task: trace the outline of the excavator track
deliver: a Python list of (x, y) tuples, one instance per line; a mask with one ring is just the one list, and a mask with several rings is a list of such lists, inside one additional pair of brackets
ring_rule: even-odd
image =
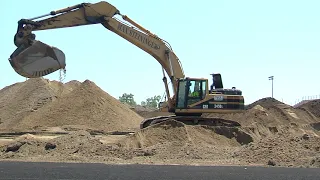
[(218, 126), (235, 127), (239, 127), (241, 126), (240, 123), (236, 122), (237, 121), (228, 120), (220, 118), (215, 118), (196, 116), (178, 116), (173, 115), (169, 116), (159, 116), (151, 118), (145, 119), (140, 123), (140, 129), (143, 129), (149, 126), (169, 120), (173, 120), (172, 119), (183, 123), (187, 125), (199, 125)]

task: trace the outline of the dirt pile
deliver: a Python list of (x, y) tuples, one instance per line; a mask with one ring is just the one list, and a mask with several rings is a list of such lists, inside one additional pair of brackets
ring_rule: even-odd
[(58, 83), (54, 84), (47, 80), (42, 78), (37, 78), (35, 79), (28, 79), (27, 81), (14, 84), (10, 86), (3, 88), (0, 92), (0, 121), (2, 122), (0, 125), (0, 129), (9, 129), (20, 122), (26, 115), (33, 114), (37, 110), (47, 104), (53, 101), (57, 98), (59, 90), (60, 89)]
[(189, 126), (173, 120), (154, 125), (130, 135), (119, 141), (108, 143), (102, 143), (100, 139), (91, 135), (86, 131), (78, 131), (49, 140), (40, 140), (31, 135), (27, 135), (19, 137), (15, 141), (0, 148), (0, 158), (5, 159), (18, 159), (42, 161), (66, 161), (89, 162), (138, 163), (155, 163), (204, 164), (232, 164), (245, 165), (252, 164), (283, 166), (302, 166), (319, 167), (320, 163), (320, 137), (311, 131), (298, 134), (282, 131), (258, 141), (253, 141), (252, 137), (238, 128), (213, 127), (203, 126)]
[(69, 90), (70, 91), (74, 90), (75, 89), (81, 85), (81, 82), (80, 82), (76, 80), (71, 80), (73, 81), (70, 81), (64, 84), (65, 88)]
[[(250, 117), (250, 115), (254, 115), (256, 117), (262, 117), (261, 119), (264, 125), (279, 126), (286, 125), (290, 125), (303, 127), (312, 123), (320, 122), (318, 118), (315, 118), (313, 114), (303, 109), (298, 109), (294, 108), (291, 106), (283, 103), (275, 99), (271, 98), (264, 98), (253, 103), (248, 106), (249, 107), (247, 111), (244, 113), (247, 113)], [(268, 116), (267, 118), (263, 118), (263, 117), (264, 116)]]
[(201, 159), (203, 160), (226, 161), (231, 160), (227, 158), (234, 147), (238, 147), (242, 144), (246, 144), (252, 142), (252, 138), (247, 134), (238, 129), (230, 129), (222, 127), (188, 126), (174, 120), (169, 120), (146, 128), (139, 131), (118, 143), (119, 146), (126, 149), (140, 148), (150, 150), (154, 152), (152, 158), (156, 159), (171, 160), (181, 160), (185, 159), (192, 160), (197, 160)]
[[(132, 107), (123, 104), (98, 87), (95, 83), (88, 80), (83, 82), (73, 81), (63, 84), (59, 82), (40, 78), (36, 79), (30, 79), (25, 82), (14, 84), (0, 90), (0, 128), (5, 129), (25, 130), (32, 129), (43, 129), (78, 130), (69, 134), (52, 139), (40, 139), (30, 134), (18, 137), (12, 142), (7, 142), (0, 147), (0, 159), (26, 159), (66, 161), (105, 162), (149, 162), (196, 163), (245, 164), (255, 164), (283, 166), (301, 166), (320, 167), (320, 114), (319, 109), (320, 101), (309, 102), (298, 108), (294, 108), (273, 98), (263, 98), (247, 106), (246, 110), (240, 113), (218, 114), (204, 114), (205, 117), (217, 117), (241, 122), (241, 128), (199, 126), (191, 126), (172, 120), (160, 123), (141, 130), (137, 130), (144, 117), (151, 117), (165, 115), (170, 115), (170, 113), (160, 112), (140, 106)], [(119, 140), (106, 143), (88, 132), (98, 131), (134, 131), (136, 132)], [(115, 137), (109, 137), (110, 140)]]
[(263, 98), (256, 101), (246, 106), (246, 109), (251, 109), (256, 106), (259, 105), (265, 108), (273, 107), (280, 104), (284, 105), (285, 104), (281, 102), (274, 98), (268, 97), (267, 98)]
[(258, 142), (251, 143), (242, 147), (239, 151), (235, 152), (233, 156), (235, 158), (239, 158), (243, 163), (258, 164), (266, 165), (271, 162), (277, 166), (304, 166), (302, 167), (311, 166), (318, 166), (318, 159), (315, 157), (320, 157), (320, 139), (318, 135), (312, 134), (295, 135), (288, 133), (282, 133), (276, 135), (272, 137), (265, 138)]
[(247, 144), (251, 141), (249, 136), (239, 130), (202, 127), (203, 126), (187, 126), (179, 122), (173, 120), (171, 121), (163, 122), (137, 132), (117, 142), (113, 143), (104, 144), (96, 137), (91, 136), (87, 131), (78, 131), (49, 140), (36, 139), (31, 135), (22, 136), (14, 140), (15, 141), (0, 148), (0, 158), (5, 159), (31, 159), (36, 160), (75, 161), (98, 162), (104, 161), (123, 162), (144, 162), (148, 161), (159, 162), (172, 162), (177, 161), (180, 163), (184, 163), (204, 161), (213, 161), (232, 164), (232, 160), (231, 155), (235, 148), (239, 148), (243, 143)]
[(77, 87), (71, 92), (52, 102), (49, 105), (37, 110), (37, 112), (30, 114), (23, 119), (16, 127), (18, 129), (34, 128), (35, 126), (46, 127), (54, 127), (67, 125), (84, 126), (91, 129), (110, 131), (126, 131), (132, 128), (138, 128), (142, 118), (127, 107), (101, 89), (94, 83), (88, 80), (86, 80)]
[(250, 127), (255, 135), (259, 138), (265, 137), (273, 134), (284, 128), (303, 128), (308, 126), (313, 123), (318, 123), (320, 120), (316, 118), (309, 112), (302, 109), (296, 109), (275, 99), (271, 98), (263, 98), (249, 105), (245, 111), (240, 113), (220, 114), (205, 114), (204, 117), (215, 117), (228, 119), (237, 121), (244, 127)]
[(306, 110), (313, 114), (315, 117), (320, 118), (320, 99), (316, 99), (318, 100), (312, 100), (296, 108), (299, 109)]
[(43, 140), (30, 137), (26, 138), (19, 138), (15, 140), (15, 141), (0, 148), (0, 157), (4, 159), (18, 159), (25, 158), (29, 160), (33, 159), (37, 160), (62, 161), (81, 161), (85, 162), (98, 161), (114, 161), (127, 159), (131, 159), (135, 156), (142, 156), (148, 152), (140, 150), (132, 150), (128, 151), (120, 148), (115, 145), (106, 145), (102, 143), (96, 138), (92, 137), (87, 131), (83, 131), (79, 130), (81, 131), (72, 132), (68, 135), (61, 136), (52, 140)]

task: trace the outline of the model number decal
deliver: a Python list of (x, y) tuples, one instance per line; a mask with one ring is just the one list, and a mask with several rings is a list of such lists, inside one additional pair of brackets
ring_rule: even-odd
[(217, 101), (223, 101), (224, 99), (224, 97), (222, 96), (214, 96), (214, 100)]
[(223, 105), (221, 104), (214, 104), (214, 108), (218, 109), (222, 109), (223, 107)]

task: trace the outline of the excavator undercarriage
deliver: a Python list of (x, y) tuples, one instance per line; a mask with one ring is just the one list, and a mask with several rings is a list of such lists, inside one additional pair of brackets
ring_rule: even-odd
[(140, 124), (140, 129), (146, 128), (146, 127), (163, 122), (169, 120), (175, 120), (183, 123), (187, 125), (199, 125), (216, 126), (235, 127), (239, 127), (241, 126), (240, 123), (239, 123), (235, 121), (218, 118), (214, 118), (197, 116), (179, 116), (174, 115), (170, 116), (160, 116), (144, 119)]

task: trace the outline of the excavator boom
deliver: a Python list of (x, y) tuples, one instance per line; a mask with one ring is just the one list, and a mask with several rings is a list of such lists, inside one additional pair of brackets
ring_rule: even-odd
[[(161, 65), (163, 70), (170, 78), (173, 90), (176, 91), (177, 84), (176, 80), (185, 77), (180, 61), (173, 51), (169, 43), (158, 37), (136, 23), (127, 16), (120, 14), (120, 11), (112, 5), (107, 2), (102, 1), (94, 4), (88, 3), (84, 3), (48, 13), (44, 15), (29, 19), (21, 19), (18, 23), (18, 29), (14, 39), (14, 42), (17, 48), (10, 56), (9, 61), (15, 71), (22, 76), (29, 78), (35, 78), (44, 76), (52, 73), (60, 69), (66, 69), (66, 60), (65, 55), (61, 50), (56, 47), (52, 47), (42, 42), (35, 40), (35, 36), (32, 32), (37, 31), (73, 27), (96, 24), (101, 24), (110, 31), (115, 33), (125, 39), (154, 57)], [(163, 73), (167, 96), (169, 98), (171, 97), (165, 73)], [(168, 98), (170, 109), (172, 109), (174, 101)], [(119, 15), (124, 21), (119, 20), (114, 16)], [(38, 19), (47, 17), (48, 15), (49, 18), (38, 20)]]
[[(122, 37), (137, 46), (151, 55), (160, 63), (170, 77), (180, 78), (184, 78), (184, 73), (180, 62), (177, 56), (176, 56), (167, 42), (154, 35), (134, 22), (126, 16), (120, 14), (120, 11), (110, 4), (103, 1), (95, 4), (84, 3), (56, 11), (53, 11), (48, 14), (31, 19), (33, 20), (21, 19), (18, 23), (18, 29), (15, 38), (15, 45), (19, 48), (22, 44), (26, 48), (32, 45), (35, 39), (35, 35), (31, 33), (34, 31), (46, 30), (79, 26), (97, 24), (101, 24), (108, 29)], [(120, 15), (123, 19), (135, 24), (142, 29), (130, 25), (117, 19), (114, 15)], [(44, 76), (40, 75), (27, 74), (29, 75), (22, 74), (22, 76), (27, 76), (30, 78)], [(42, 18), (46, 16), (54, 16), (43, 20), (35, 21), (36, 18)], [(16, 62), (11, 58), (13, 58), (15, 54), (10, 57), (12, 62)]]
[[(206, 122), (203, 124), (218, 124), (225, 123), (225, 125), (230, 125), (230, 121), (219, 120), (212, 118), (198, 118), (203, 112), (236, 112), (243, 109), (243, 98), (240, 91), (230, 90), (232, 91), (221, 89), (222, 84), (217, 81), (216, 84), (221, 84), (220, 89), (208, 91), (208, 80), (201, 78), (191, 78), (185, 77), (180, 60), (173, 51), (169, 43), (152, 33), (135, 22), (126, 15), (122, 15), (118, 9), (114, 6), (104, 1), (96, 3), (83, 3), (58, 10), (30, 19), (21, 19), (18, 23), (18, 28), (14, 38), (14, 42), (17, 48), (10, 56), (9, 61), (14, 70), (21, 76), (29, 78), (38, 78), (66, 68), (66, 57), (63, 51), (56, 47), (50, 46), (38, 40), (33, 32), (38, 31), (54, 29), (75, 27), (87, 25), (100, 24), (107, 29), (133, 44), (149, 54), (159, 62), (162, 68), (163, 77), (167, 98), (166, 108), (169, 112), (173, 112), (177, 115), (175, 119), (185, 122)], [(162, 121), (169, 118), (159, 118), (148, 119), (142, 122), (142, 127), (158, 122)], [(172, 85), (173, 95), (171, 98), (166, 75), (169, 77)], [(197, 116), (196, 120), (191, 115)], [(189, 95), (194, 93), (196, 96)], [(120, 16), (122, 20), (116, 17)]]

